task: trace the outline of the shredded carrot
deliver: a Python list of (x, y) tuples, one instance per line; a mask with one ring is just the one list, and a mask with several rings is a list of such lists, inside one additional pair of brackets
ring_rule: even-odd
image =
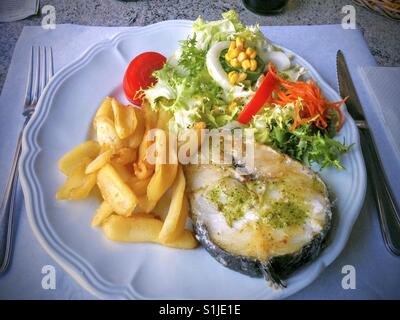
[(325, 129), (328, 125), (328, 120), (332, 118), (332, 113), (336, 113), (338, 120), (336, 130), (339, 131), (343, 124), (343, 116), (340, 108), (348, 97), (340, 101), (334, 102), (329, 102), (322, 94), (321, 90), (312, 79), (304, 83), (300, 81), (295, 82), (283, 79), (277, 73), (273, 64), (269, 63), (268, 67), (269, 71), (275, 78), (279, 84), (273, 93), (273, 97), (267, 102), (276, 104), (283, 107), (289, 103), (294, 103), (294, 123), (292, 127), (292, 131), (300, 125), (304, 123), (312, 123), (320, 129)]

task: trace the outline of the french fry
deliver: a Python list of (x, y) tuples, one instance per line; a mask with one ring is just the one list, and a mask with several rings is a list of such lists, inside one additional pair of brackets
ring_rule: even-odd
[(120, 164), (125, 165), (131, 163), (135, 161), (137, 157), (137, 150), (132, 149), (127, 147), (125, 147), (118, 149), (112, 156), (112, 160), (117, 163)]
[[(195, 248), (198, 244), (192, 232), (184, 229), (188, 215), (188, 204), (185, 195), (185, 176), (177, 160), (176, 139), (168, 137), (169, 121), (172, 115), (165, 110), (153, 111), (148, 102), (144, 101), (141, 108), (123, 105), (114, 98), (106, 97), (97, 111), (93, 123), (97, 136), (97, 141), (88, 141), (76, 147), (63, 156), (58, 163), (60, 169), (68, 178), (57, 192), (56, 198), (60, 200), (76, 200), (86, 198), (92, 190), (96, 190), (101, 203), (91, 221), (92, 227), (101, 227), (105, 236), (110, 240), (126, 242), (152, 242), (175, 248), (188, 249)], [(169, 144), (171, 139), (174, 144), (174, 149)], [(134, 213), (137, 208), (143, 211)], [(154, 139), (147, 139), (154, 134)], [(194, 129), (199, 130), (202, 125)]]
[(78, 200), (86, 198), (95, 185), (96, 183), (96, 175), (97, 174), (93, 173), (86, 175), (85, 172), (87, 166), (91, 161), (90, 157), (85, 157), (87, 158), (82, 159), (80, 164), (75, 166), (72, 172), (70, 172), (65, 182), (59, 189), (56, 194), (56, 200)]
[(186, 222), (189, 216), (189, 208), (188, 201), (186, 197), (184, 197), (180, 215), (176, 225), (176, 230), (184, 230), (186, 225)]
[(150, 181), (147, 188), (147, 196), (150, 201), (158, 201), (168, 189), (172, 184), (175, 178), (177, 171), (178, 167), (178, 163), (176, 157), (176, 153), (169, 154), (167, 146), (169, 142), (165, 143), (165, 139), (160, 137), (165, 137), (164, 131), (160, 130), (156, 134), (156, 145), (155, 149), (156, 151), (156, 159), (155, 172)]
[[(153, 168), (154, 170), (154, 164), (150, 164), (148, 161), (148, 149), (152, 147), (155, 142), (154, 131), (146, 131), (143, 137), (143, 139), (139, 147), (138, 152), (138, 162), (142, 162), (146, 164), (149, 168)], [(150, 136), (153, 135), (153, 137)]]
[(149, 149), (153, 143), (148, 137), (148, 135), (150, 131), (146, 131), (143, 137), (143, 139), (139, 147), (138, 151), (137, 162), (133, 166), (136, 177), (140, 179), (146, 179), (152, 175), (155, 167), (154, 164), (149, 164), (147, 160), (146, 161), (148, 147)]
[(143, 113), (145, 121), (145, 131), (148, 131), (152, 129), (157, 127), (158, 113), (158, 112), (153, 110), (147, 100), (143, 101), (141, 108), (143, 111)]
[(184, 175), (183, 171), (180, 166), (175, 180), (172, 186), (172, 195), (169, 210), (160, 233), (159, 238), (161, 242), (169, 242), (175, 239), (182, 233), (184, 229), (184, 225), (179, 224), (181, 214), (182, 215), (186, 215), (185, 208), (183, 207), (184, 199), (185, 188), (186, 184)]
[(68, 176), (73, 172), (75, 167), (81, 164), (84, 158), (90, 158), (91, 160), (97, 157), (100, 151), (100, 145), (95, 141), (90, 140), (81, 144), (80, 144), (68, 152), (63, 156), (61, 158), (58, 162), (58, 167), (61, 172)]
[(123, 143), (117, 134), (113, 120), (106, 116), (101, 115), (96, 118), (97, 138), (98, 143), (103, 147), (106, 146), (114, 150), (118, 149), (118, 148), (122, 147)]
[(137, 149), (140, 145), (143, 139), (143, 138), (145, 131), (145, 126), (146, 126), (144, 114), (142, 110), (138, 108), (134, 108), (135, 115), (137, 120), (137, 124), (134, 132), (128, 139), (128, 146), (133, 149)]
[(183, 233), (181, 233), (179, 237), (174, 240), (170, 242), (163, 242), (162, 244), (166, 246), (181, 249), (193, 249), (197, 247), (198, 247), (198, 243), (193, 233), (188, 230), (184, 230)]
[(114, 120), (116, 132), (120, 139), (124, 139), (127, 138), (133, 134), (136, 128), (137, 124), (137, 120), (134, 108), (133, 106), (124, 106), (118, 102), (115, 98), (112, 98), (111, 104), (114, 116)]
[(105, 219), (109, 217), (112, 213), (113, 215), (113, 210), (109, 203), (105, 201), (104, 200), (96, 211), (95, 215), (92, 219), (91, 223), (92, 227), (97, 227), (101, 225)]
[(123, 165), (112, 160), (111, 162), (110, 162), (112, 166), (125, 183), (130, 185), (130, 182), (131, 184), (133, 178), (135, 178), (135, 176), (133, 174), (133, 169), (132, 172), (129, 170), (128, 166)]
[(112, 154), (112, 150), (108, 149), (110, 150), (107, 150), (98, 155), (94, 160), (92, 160), (86, 168), (86, 169), (85, 173), (88, 174), (98, 171), (100, 169), (110, 161)]
[(166, 131), (168, 131), (169, 128), (168, 127), (169, 122), (172, 117), (172, 114), (169, 112), (163, 109), (160, 109), (158, 113), (158, 117), (157, 121), (156, 128), (162, 129)]
[(183, 249), (194, 249), (198, 244), (191, 232), (185, 230), (176, 240), (166, 243), (160, 243), (158, 236), (163, 224), (160, 220), (151, 215), (136, 214), (130, 217), (125, 217), (113, 215), (104, 221), (102, 228), (104, 234), (109, 240), (123, 242), (148, 242), (159, 243), (171, 247)]
[(111, 102), (112, 98), (107, 96), (103, 101), (97, 111), (93, 121), (93, 127), (96, 131), (97, 127), (96, 123), (98, 121), (97, 120), (100, 116), (104, 116), (109, 118), (110, 120), (114, 120), (112, 107)]
[(139, 208), (143, 210), (146, 213), (152, 212), (155, 207), (156, 207), (157, 203), (157, 201), (149, 200), (146, 194), (138, 198), (138, 204)]
[(134, 163), (133, 166), (134, 172), (136, 177), (141, 180), (146, 179), (152, 176), (154, 172), (154, 167), (149, 167), (144, 161), (140, 161), (142, 162)]
[(138, 202), (137, 198), (129, 187), (120, 176), (116, 170), (114, 169), (112, 165), (108, 164), (98, 171), (97, 176), (97, 184), (99, 188), (104, 200), (108, 202), (113, 209), (117, 214), (127, 216), (131, 215), (136, 206)]
[(150, 181), (151, 177), (149, 177), (145, 179), (137, 179), (136, 181), (132, 181), (130, 185), (131, 188), (135, 195), (140, 197), (146, 195), (147, 191), (147, 187)]

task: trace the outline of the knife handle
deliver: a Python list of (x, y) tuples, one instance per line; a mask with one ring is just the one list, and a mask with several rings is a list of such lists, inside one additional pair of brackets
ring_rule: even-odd
[(363, 142), (364, 155), (365, 155), (369, 164), (368, 169), (368, 174), (372, 182), (372, 187), (378, 211), (382, 234), (386, 245), (390, 251), (395, 255), (400, 256), (400, 223), (398, 210), (391, 194), (390, 188), (386, 177), (372, 137), (368, 129), (361, 129), (360, 131)]

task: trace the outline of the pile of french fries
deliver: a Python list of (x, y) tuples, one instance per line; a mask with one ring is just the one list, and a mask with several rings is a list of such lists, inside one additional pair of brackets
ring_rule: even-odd
[[(188, 217), (188, 204), (185, 194), (185, 177), (181, 166), (178, 161), (165, 163), (160, 161), (153, 163), (148, 162), (148, 149), (154, 144), (156, 156), (159, 143), (156, 132), (166, 133), (170, 115), (164, 111), (153, 111), (145, 101), (141, 108), (123, 105), (114, 98), (106, 97), (98, 109), (93, 122), (93, 126), (97, 139), (84, 142), (65, 154), (58, 162), (59, 170), (68, 177), (56, 194), (57, 200), (79, 200), (87, 198), (97, 186), (102, 197), (102, 201), (92, 220), (92, 226), (101, 227), (104, 234), (109, 240), (125, 242), (152, 242), (175, 248), (192, 249), (198, 245), (192, 231), (185, 229), (186, 221)], [(156, 206), (165, 201), (169, 202), (166, 216), (155, 212)], [(155, 140), (150, 144), (147, 136), (151, 129), (156, 129)]]

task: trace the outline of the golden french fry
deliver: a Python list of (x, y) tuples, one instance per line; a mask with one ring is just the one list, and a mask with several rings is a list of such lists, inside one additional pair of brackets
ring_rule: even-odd
[(184, 197), (180, 215), (178, 220), (176, 229), (178, 230), (182, 230), (185, 229), (187, 218), (188, 220), (189, 214), (189, 207), (188, 202), (186, 197)]
[(145, 129), (146, 131), (156, 128), (157, 124), (158, 114), (158, 112), (153, 110), (147, 100), (144, 100), (141, 106), (141, 108), (143, 111), (145, 122)]
[(96, 118), (97, 136), (98, 143), (102, 146), (106, 146), (114, 150), (119, 148), (124, 144), (117, 134), (113, 120), (108, 117), (101, 115)]
[(145, 131), (145, 125), (146, 125), (143, 111), (142, 110), (138, 108), (134, 108), (135, 115), (137, 120), (137, 124), (134, 132), (128, 139), (128, 146), (133, 149), (137, 149), (141, 143), (142, 142)]
[(162, 222), (156, 219), (151, 215), (145, 216), (136, 216), (136, 214), (131, 217), (127, 218), (120, 216), (114, 215), (108, 218), (103, 224), (103, 231), (106, 237), (111, 240), (115, 241), (128, 242), (156, 242), (158, 237), (158, 233), (159, 233)]
[(162, 130), (168, 131), (169, 127), (169, 122), (172, 117), (172, 114), (169, 112), (161, 108), (158, 113), (158, 117), (156, 127), (157, 128), (164, 129)]
[(130, 184), (131, 183), (133, 178), (135, 178), (135, 176), (133, 174), (133, 169), (131, 172), (128, 167), (128, 166), (123, 165), (112, 160), (110, 163), (112, 163), (111, 164), (118, 174), (126, 184)]
[(98, 171), (100, 169), (106, 164), (110, 161), (112, 154), (112, 150), (108, 149), (110, 150), (107, 150), (98, 155), (94, 160), (90, 162), (86, 169), (85, 173), (88, 174)]
[(105, 219), (109, 217), (113, 212), (113, 209), (109, 203), (105, 201), (104, 200), (96, 211), (95, 215), (92, 219), (91, 225), (94, 227), (97, 227), (101, 225)]
[(129, 187), (124, 181), (112, 165), (108, 164), (98, 171), (97, 176), (97, 184), (99, 188), (104, 200), (108, 202), (116, 213), (122, 215), (127, 216), (131, 214), (135, 208), (138, 202), (137, 198)]
[[(162, 227), (162, 221), (159, 220), (148, 214), (135, 214), (130, 217), (125, 217), (114, 215), (110, 216), (105, 222), (104, 220), (102, 231), (109, 240), (123, 242), (147, 242), (160, 243), (158, 235)], [(185, 230), (176, 240), (166, 243), (161, 243), (167, 246), (184, 249), (191, 249), (197, 247), (198, 244), (191, 232)]]
[(154, 167), (151, 167), (147, 165), (146, 164), (144, 161), (139, 161), (141, 162), (135, 163), (134, 162), (133, 167), (135, 175), (137, 178), (142, 180), (151, 177), (154, 172)]
[(166, 216), (167, 216), (170, 205), (171, 200), (172, 190), (168, 190), (158, 201), (156, 206), (151, 212), (158, 217), (163, 221), (165, 221)]
[(87, 157), (82, 159), (80, 164), (75, 166), (72, 172), (70, 172), (65, 182), (59, 189), (56, 194), (56, 200), (78, 200), (86, 198), (96, 183), (96, 174), (92, 173), (87, 175), (85, 174), (85, 170), (87, 166), (92, 160)]
[[(182, 168), (178, 166), (176, 144), (172, 150), (169, 141), (174, 139), (167, 134), (169, 121), (172, 115), (165, 110), (153, 111), (146, 100), (140, 109), (120, 104), (115, 98), (106, 97), (97, 111), (93, 123), (97, 136), (97, 141), (88, 141), (78, 146), (59, 159), (59, 169), (67, 175), (67, 179), (57, 192), (56, 198), (60, 200), (84, 199), (94, 188), (99, 195), (101, 203), (91, 221), (91, 226), (102, 226), (103, 233), (109, 240), (129, 242), (152, 242), (176, 248), (189, 249), (195, 248), (198, 244), (192, 232), (185, 229), (188, 212), (188, 205), (185, 196), (185, 179)], [(164, 222), (153, 213), (164, 208), (162, 215), (158, 213)], [(144, 213), (134, 213), (137, 206)], [(170, 192), (166, 192), (172, 187)]]
[(133, 106), (125, 106), (121, 104), (113, 97), (111, 103), (113, 112), (116, 131), (120, 139), (124, 139), (128, 137), (133, 134), (136, 128), (137, 124), (137, 120), (134, 108)]
[(183, 226), (178, 223), (182, 214), (185, 214), (185, 211), (183, 207), (184, 200), (184, 196), (186, 183), (183, 171), (180, 166), (175, 180), (172, 186), (172, 195), (169, 209), (161, 231), (159, 236), (160, 242), (167, 242), (171, 241), (175, 239), (182, 233), (184, 229), (184, 224)]
[(170, 242), (163, 242), (162, 244), (166, 246), (181, 249), (193, 249), (197, 247), (198, 243), (193, 233), (188, 230), (184, 230), (176, 239)]
[(93, 121), (93, 127), (96, 131), (97, 127), (97, 123), (96, 125), (97, 120), (100, 116), (104, 116), (110, 118), (108, 119), (113, 120), (113, 112), (111, 102), (112, 98), (107, 96), (103, 101), (97, 111), (95, 117)]
[(155, 172), (150, 181), (147, 188), (147, 197), (152, 201), (158, 201), (172, 184), (174, 180), (176, 173), (177, 169), (177, 165), (171, 164), (165, 164), (157, 166)]
[(147, 195), (143, 195), (138, 198), (138, 206), (146, 213), (152, 212), (155, 207), (156, 207), (157, 203), (157, 201), (153, 201), (148, 199)]
[(94, 159), (98, 156), (100, 149), (99, 144), (95, 141), (90, 140), (81, 144), (80, 144), (65, 154), (58, 162), (58, 167), (61, 172), (68, 176), (73, 172), (75, 167), (81, 164), (83, 159), (86, 158)]
[(156, 134), (156, 148), (155, 146), (156, 154), (156, 159), (155, 172), (150, 181), (147, 188), (147, 196), (150, 201), (158, 201), (168, 189), (172, 184), (175, 178), (177, 172), (178, 166), (178, 162), (176, 158), (176, 152), (170, 153), (166, 145), (168, 145), (168, 139), (166, 144), (165, 139), (160, 137), (165, 137), (165, 132), (159, 129)]
[(149, 177), (145, 179), (137, 179), (136, 181), (132, 181), (130, 185), (131, 188), (135, 195), (140, 197), (141, 196), (146, 195), (147, 189), (147, 187), (150, 181), (151, 177)]
[(127, 147), (125, 147), (118, 149), (112, 156), (112, 158), (113, 162), (124, 165), (131, 163), (135, 161), (137, 157), (137, 150), (132, 149)]
[(148, 150), (155, 147), (155, 138), (156, 140), (155, 133), (157, 131), (152, 131), (148, 130), (150, 131), (146, 131), (143, 137), (143, 139), (140, 145), (138, 150), (138, 154), (137, 158), (138, 162), (142, 162), (148, 167), (152, 169), (154, 169), (154, 163), (150, 164), (147, 160), (150, 150)]

